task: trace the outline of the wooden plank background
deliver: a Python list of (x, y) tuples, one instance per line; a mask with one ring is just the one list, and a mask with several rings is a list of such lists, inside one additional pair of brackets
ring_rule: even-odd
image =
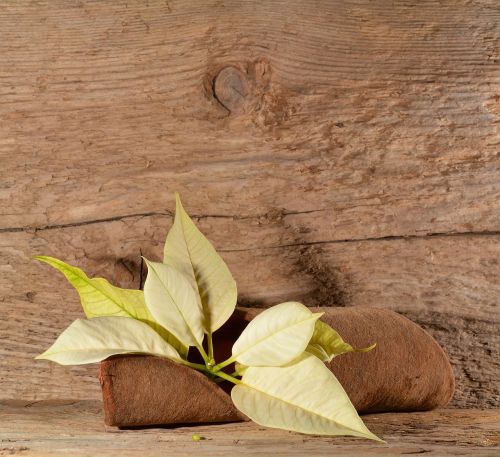
[(382, 306), (399, 311), (427, 328), (450, 354), (458, 380), (454, 406), (487, 407), (500, 405), (499, 309), (500, 295), (500, 4), (496, 1), (432, 0), (188, 1), (53, 1), (5, 1), (0, 6), (0, 397), (29, 399), (95, 399), (101, 396), (94, 367), (62, 367), (32, 360), (81, 312), (77, 297), (61, 276), (30, 259), (35, 254), (55, 255), (124, 287), (140, 286), (140, 254), (159, 259), (173, 209), (173, 191), (180, 191), (186, 207), (224, 256), (238, 281), (241, 305), (264, 306), (295, 298), (309, 305)]

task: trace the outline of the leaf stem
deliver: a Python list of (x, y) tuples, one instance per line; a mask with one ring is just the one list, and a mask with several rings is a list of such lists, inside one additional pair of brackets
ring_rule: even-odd
[(181, 363), (194, 369), (206, 372), (208, 372), (207, 367), (204, 365), (199, 364), (190, 362), (185, 360), (182, 360)]
[(238, 379), (221, 371), (214, 373), (217, 376), (231, 382), (235, 384), (238, 384), (242, 382)]
[(213, 367), (213, 371), (216, 372), (217, 372), (234, 362), (235, 362), (235, 360), (234, 355), (223, 362)]
[(208, 364), (209, 360), (209, 358), (202, 345), (201, 344), (196, 346), (202, 357), (205, 362), (205, 364)]
[(204, 365), (191, 362), (184, 360), (183, 359), (180, 363), (189, 367), (206, 373), (221, 378), (220, 380), (214, 380), (215, 382), (219, 382), (223, 380), (229, 381), (235, 384), (239, 384), (241, 381), (233, 376), (237, 375), (236, 372), (231, 375), (225, 373), (221, 371), (215, 371)]
[(214, 358), (213, 346), (212, 333), (210, 330), (207, 335), (208, 350), (208, 354), (209, 360), (213, 360)]

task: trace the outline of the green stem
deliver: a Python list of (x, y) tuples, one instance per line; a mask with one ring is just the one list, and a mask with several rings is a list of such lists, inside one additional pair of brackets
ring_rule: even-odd
[(205, 362), (205, 364), (208, 364), (209, 358), (206, 353), (202, 345), (198, 345), (196, 346), (201, 355)]
[(218, 372), (213, 374), (219, 377), (231, 382), (235, 384), (238, 384), (242, 382), (232, 376), (225, 373), (221, 371)]
[(208, 354), (209, 360), (213, 360), (214, 358), (213, 346), (212, 333), (210, 330), (207, 335), (208, 349)]
[(199, 364), (190, 362), (185, 360), (182, 360), (181, 362), (182, 364), (190, 367), (200, 371), (208, 372), (207, 367), (204, 365)]
[(213, 367), (213, 371), (216, 372), (217, 372), (234, 362), (235, 362), (235, 360), (234, 355), (223, 362)]
[(229, 381), (235, 384), (239, 384), (241, 381), (233, 376), (238, 373), (233, 373), (231, 376), (221, 371), (215, 372), (206, 366), (200, 364), (194, 363), (184, 360), (179, 362), (187, 366), (197, 370), (202, 371), (208, 374), (216, 376), (222, 379), (218, 380), (215, 380), (215, 382), (219, 382), (223, 380)]

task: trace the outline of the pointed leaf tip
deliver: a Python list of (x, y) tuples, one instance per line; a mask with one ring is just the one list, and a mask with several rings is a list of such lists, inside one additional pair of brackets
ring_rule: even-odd
[(164, 263), (172, 266), (184, 274), (188, 279), (193, 289), (200, 299), (204, 316), (204, 332), (209, 333), (214, 332), (224, 324), (235, 309), (237, 294), (236, 283), (224, 261), (210, 242), (197, 227), (184, 209), (179, 195), (176, 191), (176, 210), (174, 222), (167, 236), (164, 249)]
[(375, 344), (368, 347), (358, 349), (345, 342), (339, 334), (334, 329), (324, 322), (320, 320), (318, 320), (315, 325), (313, 334), (306, 349), (306, 351), (314, 355), (324, 362), (330, 362), (335, 357), (348, 352), (367, 352), (373, 349), (377, 345)]
[(113, 355), (131, 353), (144, 353), (169, 358), (176, 361), (181, 360), (178, 352), (145, 323), (128, 317), (117, 317), (107, 316), (90, 319), (79, 319), (73, 322), (57, 339), (49, 349), (34, 358), (51, 360), (62, 365), (75, 365), (92, 363), (101, 361)]
[(130, 317), (141, 321), (147, 324), (178, 351), (183, 357), (187, 357), (188, 348), (181, 343), (161, 325), (156, 321), (146, 306), (143, 290), (123, 289), (112, 285), (105, 278), (89, 278), (84, 271), (53, 257), (45, 256), (36, 256), (37, 260), (44, 262), (61, 272), (78, 292), (85, 315), (89, 318), (108, 316), (115, 316)]
[(330, 435), (351, 435), (383, 442), (365, 426), (338, 380), (322, 362), (312, 355), (305, 353), (292, 363), (282, 367), (248, 367), (244, 373), (241, 382), (232, 388), (231, 396), (236, 407), (251, 419), (261, 425), (309, 434)]

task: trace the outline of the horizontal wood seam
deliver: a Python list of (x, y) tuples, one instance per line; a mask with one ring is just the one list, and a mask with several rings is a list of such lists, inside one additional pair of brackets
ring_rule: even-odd
[[(481, 231), (447, 232), (433, 232), (420, 235), (416, 234), (412, 235), (388, 235), (376, 237), (365, 237), (348, 239), (308, 241), (276, 245), (229, 249), (217, 249), (221, 252), (242, 252), (260, 249), (275, 249), (292, 247), (318, 245), (368, 241), (380, 241), (410, 239), (438, 237), (465, 236), (496, 236), (500, 235), (500, 230), (485, 230)], [(155, 212), (139, 213), (121, 216), (64, 224), (57, 224), (38, 227), (22, 227), (0, 228), (0, 233), (5, 233), (26, 232), (31, 233), (41, 231), (52, 230), (83, 226), (103, 223), (112, 222), (134, 218), (151, 217), (156, 216), (174, 217), (174, 213), (167, 212)], [(253, 216), (238, 216), (226, 215), (208, 214), (206, 215), (192, 215), (193, 219), (220, 218), (235, 219), (258, 219), (266, 216), (265, 214)], [(300, 212), (283, 212), (282, 217), (284, 218), (290, 215), (302, 214), (326, 211), (323, 209), (318, 210), (311, 210)]]
[(239, 252), (256, 250), (261, 249), (275, 249), (291, 247), (306, 246), (329, 244), (351, 243), (352, 242), (400, 240), (411, 239), (447, 237), (470, 236), (496, 236), (500, 235), (500, 231), (478, 231), (456, 232), (442, 232), (428, 233), (420, 235), (391, 235), (376, 237), (331, 240), (307, 241), (295, 243), (284, 244), (272, 246), (259, 246), (246, 248), (228, 249), (218, 249), (219, 252)]
[[(62, 224), (55, 224), (35, 227), (31, 226), (23, 227), (8, 227), (0, 228), (0, 233), (29, 232), (31, 233), (39, 231), (61, 229), (102, 223), (113, 222), (133, 218), (151, 217), (156, 216), (174, 217), (174, 212), (165, 211), (163, 212), (154, 212), (138, 213), (99, 219)], [(196, 220), (211, 218), (216, 218), (237, 220), (254, 219), (258, 219), (269, 216), (268, 212), (263, 214), (251, 215), (234, 215), (212, 214), (199, 215), (191, 214), (191, 217)], [(280, 213), (281, 217), (285, 217), (291, 215), (296, 215), (328, 211), (328, 209), (317, 209), (319, 210), (295, 211), (284, 211)]]

